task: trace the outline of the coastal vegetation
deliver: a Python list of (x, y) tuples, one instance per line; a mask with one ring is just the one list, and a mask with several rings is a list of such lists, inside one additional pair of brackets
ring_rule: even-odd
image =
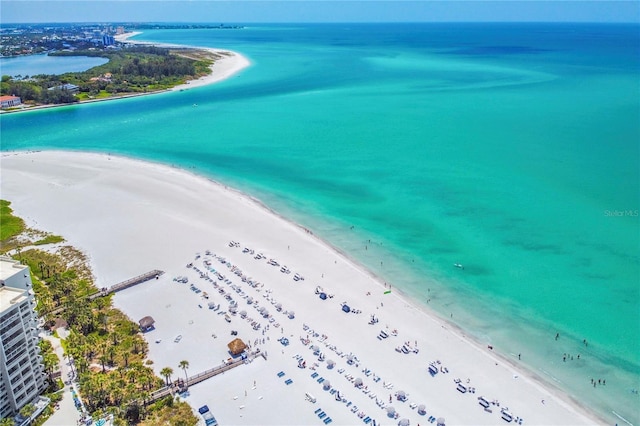
[(25, 228), (24, 222), (21, 218), (14, 216), (9, 202), (5, 200), (0, 200), (0, 222), (2, 225), (0, 228), (0, 241), (5, 241), (20, 234)]
[[(89, 297), (99, 292), (95, 286), (85, 255), (70, 246), (48, 248), (46, 244), (62, 242), (62, 238), (52, 235), (43, 236), (41, 232), (28, 229), (22, 220), (12, 214), (9, 201), (2, 201), (2, 248), (0, 252), (6, 254), (11, 249), (14, 258), (29, 266), (39, 315), (45, 322), (45, 328), (52, 331), (63, 326), (68, 330), (68, 337), (62, 341), (66, 360), (76, 375), (84, 405), (94, 418), (113, 413), (117, 424), (144, 424), (195, 425), (197, 421), (188, 404), (174, 400), (172, 396), (147, 404), (151, 392), (163, 386), (164, 380), (156, 376), (149, 366), (153, 363), (145, 358), (149, 347), (141, 334), (138, 325), (112, 306), (111, 297)], [(54, 373), (58, 368), (59, 362), (50, 343), (44, 339), (40, 344), (45, 370), (51, 382), (46, 394), (59, 402), (61, 383), (53, 380)], [(186, 372), (188, 361), (182, 361), (179, 366)], [(5, 223), (13, 224), (5, 232)]]
[(59, 51), (51, 54), (57, 56), (83, 56), (108, 58), (107, 63), (82, 72), (72, 72), (59, 75), (40, 75), (17, 78), (4, 75), (0, 83), (0, 94), (19, 96), (24, 103), (39, 104), (60, 104), (132, 94), (152, 92), (167, 89), (207, 74), (215, 58), (207, 52), (195, 49), (170, 49), (137, 45), (120, 49)]

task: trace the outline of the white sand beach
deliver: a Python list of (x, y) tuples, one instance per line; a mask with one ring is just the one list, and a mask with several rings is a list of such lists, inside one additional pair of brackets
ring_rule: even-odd
[[(210, 74), (174, 87), (169, 90), (173, 91), (180, 90), (185, 90), (215, 83), (226, 79), (234, 75), (251, 64), (248, 58), (236, 52), (224, 49), (197, 47), (193, 47), (194, 49), (205, 50), (218, 58), (210, 67)], [(152, 45), (160, 47), (175, 48), (181, 48), (179, 49), (189, 48), (189, 46), (131, 40), (129, 38), (142, 33), (140, 32), (131, 32), (115, 36), (115, 39), (120, 42), (126, 42), (130, 44)]]
[[(155, 330), (146, 333), (155, 372), (169, 365), (175, 372), (173, 380), (184, 376), (177, 363), (188, 359), (190, 376), (220, 364), (229, 357), (227, 344), (237, 336), (268, 355), (191, 387), (185, 400), (195, 409), (206, 403), (222, 425), (315, 425), (332, 422), (339, 425), (366, 424), (397, 425), (404, 418), (412, 425), (436, 424), (436, 418), (444, 418), (446, 425), (481, 425), (504, 424), (503, 416), (523, 425), (584, 425), (605, 423), (560, 392), (540, 382), (518, 366), (461, 335), (445, 321), (388, 287), (305, 229), (278, 216), (254, 200), (238, 192), (185, 171), (161, 165), (101, 154), (56, 152), (2, 153), (2, 198), (11, 201), (15, 213), (33, 227), (58, 234), (88, 255), (98, 287), (106, 287), (156, 268), (166, 272), (159, 278), (115, 294), (114, 303), (135, 321), (149, 314), (156, 320)], [(237, 302), (237, 313), (230, 313), (230, 301)], [(173, 280), (178, 277), (188, 277), (187, 284)], [(344, 301), (351, 308), (348, 314), (341, 308)], [(209, 309), (209, 303), (221, 306), (218, 310)], [(288, 346), (278, 340), (288, 338)]]

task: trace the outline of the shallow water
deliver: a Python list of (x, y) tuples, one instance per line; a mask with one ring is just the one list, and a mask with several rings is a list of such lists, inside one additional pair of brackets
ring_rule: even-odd
[[(223, 83), (184, 92), (2, 116), (2, 150), (51, 148), (111, 152), (178, 165), (242, 189), (306, 227), (363, 263), (386, 281), (455, 322), (479, 340), (516, 359), (519, 352), (529, 368), (567, 390), (579, 400), (610, 417), (613, 410), (633, 422), (640, 422), (638, 395), (630, 390), (640, 388), (639, 146), (640, 126), (638, 26), (543, 24), (340, 24), (250, 27), (242, 30), (162, 30), (146, 32), (138, 39), (235, 49), (251, 59), (253, 66)], [(606, 378), (606, 387), (592, 388), (590, 378)]]

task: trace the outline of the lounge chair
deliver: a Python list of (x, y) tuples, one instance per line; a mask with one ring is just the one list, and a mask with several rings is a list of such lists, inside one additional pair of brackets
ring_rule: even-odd
[(318, 414), (318, 416), (321, 420), (322, 419), (328, 415), (323, 411), (322, 412)]
[(327, 418), (323, 420), (324, 424), (328, 424), (332, 422), (332, 419), (329, 417), (327, 417)]
[(315, 372), (311, 374), (311, 377), (315, 379), (319, 374), (316, 372)]
[(292, 379), (287, 379), (285, 382), (285, 384), (289, 385), (294, 382), (293, 381)]
[(315, 410), (314, 414), (318, 415), (322, 410), (321, 408), (317, 408), (319, 409)]
[(282, 371), (281, 371), (277, 374), (278, 377), (282, 377), (286, 374)]

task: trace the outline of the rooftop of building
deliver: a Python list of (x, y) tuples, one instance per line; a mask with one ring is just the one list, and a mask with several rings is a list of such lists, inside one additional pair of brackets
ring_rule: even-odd
[(0, 287), (0, 314), (12, 306), (22, 302), (27, 299), (28, 294), (26, 291), (9, 287)]
[(18, 261), (4, 256), (0, 256), (0, 281), (4, 281), (16, 274), (16, 273), (20, 273), (27, 269), (27, 265), (23, 265)]

